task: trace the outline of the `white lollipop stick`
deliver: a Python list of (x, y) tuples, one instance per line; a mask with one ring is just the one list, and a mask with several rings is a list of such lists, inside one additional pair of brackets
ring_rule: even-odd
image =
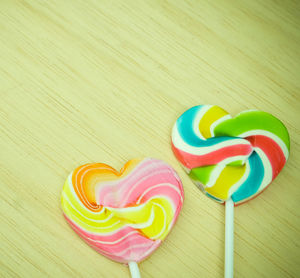
[(129, 269), (130, 269), (131, 277), (134, 278), (141, 278), (140, 273), (138, 266), (138, 264), (136, 262), (132, 261), (128, 263)]
[(225, 278), (233, 278), (233, 272), (234, 252), (234, 203), (232, 199), (230, 197), (225, 203), (225, 270), (224, 274)]

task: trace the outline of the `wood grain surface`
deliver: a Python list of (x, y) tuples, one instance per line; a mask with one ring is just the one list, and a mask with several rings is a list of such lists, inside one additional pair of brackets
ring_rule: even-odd
[(222, 277), (224, 257), (224, 207), (207, 198), (194, 186), (176, 160), (170, 148), (170, 135), (174, 121), (185, 109), (198, 104), (217, 104), (234, 115), (245, 109), (260, 109), (271, 113), (281, 119), (288, 128), (291, 138), (291, 155), (286, 167), (269, 188), (261, 196), (235, 209), (235, 277), (300, 277), (300, 200), (299, 177), (300, 133), (299, 129), (300, 105), (300, 1), (197, 1), (166, 1), (26, 0), (0, 0), (0, 228), (0, 277), (129, 277), (128, 267), (109, 260), (88, 247), (71, 229), (63, 218), (60, 203), (60, 196), (65, 178), (76, 167), (87, 162), (104, 162), (118, 169), (130, 158), (149, 156), (165, 160), (177, 170), (183, 181), (185, 192), (185, 204), (174, 229), (159, 249), (139, 266), (143, 277)]

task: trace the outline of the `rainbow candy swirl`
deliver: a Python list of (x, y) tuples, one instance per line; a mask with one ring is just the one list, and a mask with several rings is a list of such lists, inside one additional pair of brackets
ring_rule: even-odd
[(172, 135), (172, 148), (175, 155), (192, 179), (206, 195), (219, 202), (223, 202), (230, 198), (236, 203), (244, 202), (254, 197), (264, 190), (277, 176), (287, 161), (289, 154), (290, 143), (287, 129), (278, 119), (266, 112), (250, 110), (242, 112), (233, 118), (224, 110), (218, 106), (206, 105), (199, 105), (191, 108), (183, 113), (174, 124)]
[(131, 261), (139, 262), (147, 257), (158, 247), (169, 232), (174, 224), (181, 209), (183, 201), (183, 189), (180, 179), (174, 170), (164, 162), (159, 160), (146, 158), (142, 160), (136, 159), (128, 161), (120, 172), (105, 164), (95, 163), (82, 165), (70, 174), (65, 183), (62, 194), (62, 206), (65, 218), (77, 234), (100, 253), (113, 260), (124, 263)]

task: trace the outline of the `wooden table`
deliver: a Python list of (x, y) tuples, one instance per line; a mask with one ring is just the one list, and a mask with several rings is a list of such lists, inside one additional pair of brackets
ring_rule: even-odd
[(64, 220), (60, 204), (60, 196), (65, 178), (76, 167), (87, 162), (103, 162), (120, 169), (127, 160), (136, 157), (156, 157), (170, 163), (178, 172), (183, 181), (185, 192), (185, 203), (176, 225), (162, 246), (148, 259), (139, 265), (143, 277), (222, 277), (224, 257), (224, 207), (208, 199), (194, 186), (176, 160), (170, 148), (170, 135), (174, 121), (185, 110), (194, 105), (208, 103), (220, 105), (234, 115), (245, 109), (258, 109), (270, 112), (282, 120), (289, 130), (291, 138), (291, 155), (285, 168), (271, 186), (261, 196), (235, 209), (235, 277), (300, 277), (300, 219), (299, 159), (300, 151), (299, 113), (300, 109), (300, 1), (123, 1), (1, 0), (0, 5), (0, 208), (1, 225), (0, 236), (0, 277), (129, 277), (128, 269), (123, 265), (113, 262), (98, 254), (77, 237)]

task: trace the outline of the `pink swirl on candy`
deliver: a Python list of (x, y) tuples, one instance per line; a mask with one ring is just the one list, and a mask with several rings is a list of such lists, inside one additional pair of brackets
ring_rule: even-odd
[(147, 257), (158, 247), (174, 225), (182, 206), (183, 198), (183, 190), (181, 182), (175, 171), (163, 161), (153, 159), (135, 160), (128, 161), (120, 172), (105, 164), (98, 163), (82, 165), (69, 175), (64, 187), (62, 197), (62, 205), (66, 219), (75, 232), (97, 251), (107, 257), (118, 262), (127, 263), (131, 261), (139, 262)]

